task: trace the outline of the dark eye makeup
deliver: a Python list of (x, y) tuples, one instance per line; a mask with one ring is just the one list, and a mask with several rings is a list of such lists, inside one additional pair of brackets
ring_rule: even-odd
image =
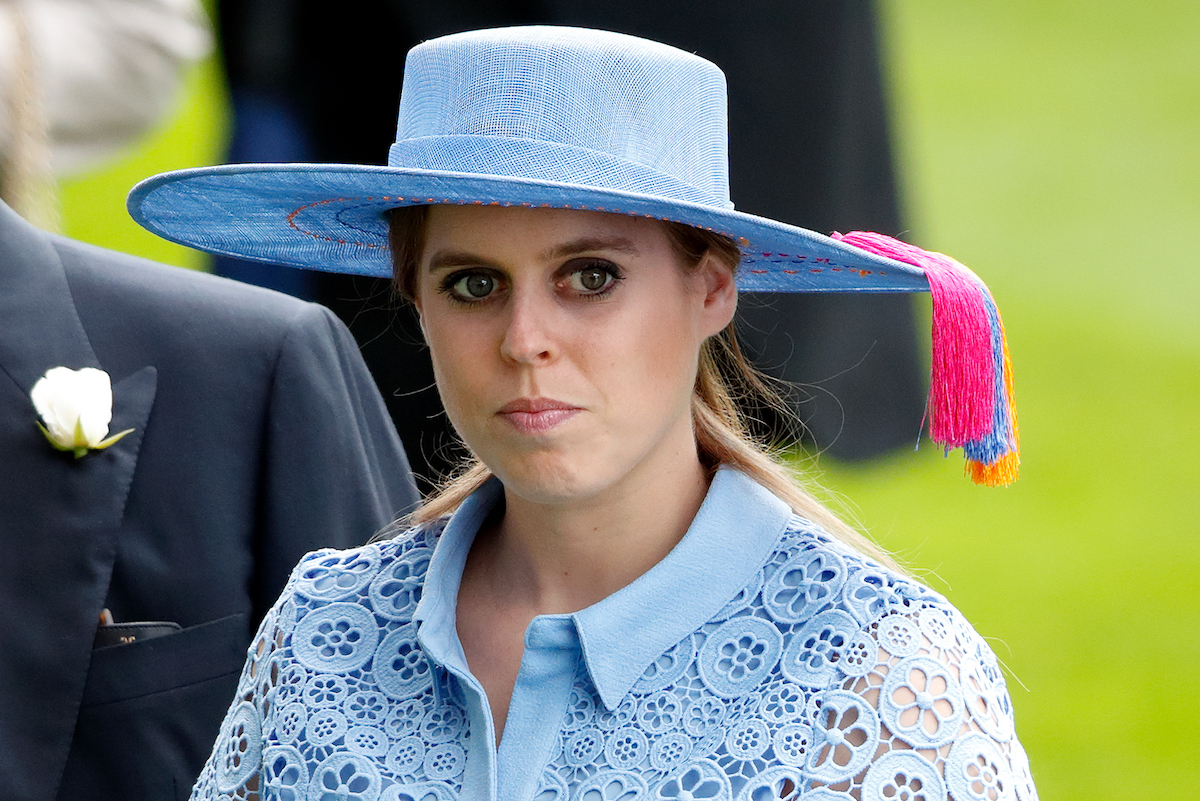
[(502, 282), (501, 276), (491, 270), (474, 268), (453, 271), (444, 276), (438, 285), (438, 291), (446, 295), (453, 301), (466, 304), (478, 303), (485, 300), (496, 291)]
[[(599, 300), (609, 296), (624, 276), (620, 267), (607, 259), (597, 258), (573, 258), (561, 266), (556, 273), (555, 284), (558, 290), (578, 298), (589, 300)], [(495, 270), (479, 267), (450, 271), (440, 281), (437, 288), (438, 292), (444, 294), (454, 302), (466, 305), (478, 304), (486, 301), (505, 285), (504, 277)]]
[(558, 272), (559, 276), (558, 285), (577, 295), (590, 300), (597, 300), (608, 296), (624, 276), (619, 266), (607, 259), (595, 258), (578, 258), (568, 261)]

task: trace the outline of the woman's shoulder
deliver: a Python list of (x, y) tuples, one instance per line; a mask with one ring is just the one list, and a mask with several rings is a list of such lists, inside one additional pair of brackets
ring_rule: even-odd
[[(985, 641), (949, 600), (920, 581), (853, 549), (810, 521), (793, 516), (761, 571), (758, 615), (767, 617), (788, 631), (795, 648), (790, 667), (786, 659), (783, 667), (795, 674), (791, 677), (811, 686), (823, 677), (810, 674), (828, 672), (844, 679), (892, 669), (902, 660), (919, 655), (952, 667), (956, 672), (985, 671), (989, 685), (1004, 686), (998, 663)], [(832, 661), (820, 659), (804, 643), (817, 648), (836, 643), (828, 655)]]
[(356, 558), (375, 559), (395, 559), (414, 549), (434, 547), (447, 523), (447, 517), (399, 529), (394, 535), (383, 536), (377, 534), (377, 538), (363, 545), (350, 548), (322, 548), (305, 554), (298, 563), (297, 569), (314, 562), (333, 564), (340, 562), (353, 563)]
[(763, 596), (767, 613), (780, 622), (795, 622), (825, 607), (840, 608), (864, 624), (888, 607), (921, 602), (947, 603), (945, 598), (921, 582), (839, 540), (820, 525), (797, 515), (792, 515), (773, 546), (760, 570), (766, 591)]
[(369, 603), (373, 610), (391, 619), (397, 619), (413, 611), (420, 596), (420, 589), (437, 541), (445, 525), (444, 519), (411, 527), (390, 538), (347, 549), (326, 548), (307, 553), (296, 565), (281, 596), (281, 601), (298, 601), (309, 607), (335, 603)]
[[(836, 538), (819, 525), (793, 514), (762, 570), (763, 574), (771, 577), (775, 591), (770, 593), (768, 612), (778, 619), (785, 617), (799, 618), (826, 607), (840, 609), (865, 625), (890, 612), (928, 607), (954, 608), (946, 598), (920, 581), (878, 561)], [(802, 585), (805, 591), (797, 593), (791, 590)]]

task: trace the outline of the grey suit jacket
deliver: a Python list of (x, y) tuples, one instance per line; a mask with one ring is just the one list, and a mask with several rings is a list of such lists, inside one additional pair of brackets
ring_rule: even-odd
[[(319, 547), (357, 545), (417, 500), (402, 447), (351, 336), (325, 308), (211, 276), (152, 263), (42, 233), (0, 205), (0, 612), (0, 795), (8, 801), (185, 798), (209, 750), (230, 699), (253, 631), (301, 554)], [(101, 367), (113, 377), (113, 431), (135, 429), (111, 448), (76, 458), (52, 449), (37, 427), (29, 389), (49, 367)], [(99, 614), (106, 606), (118, 621), (158, 620), (179, 623), (183, 632), (93, 650)]]

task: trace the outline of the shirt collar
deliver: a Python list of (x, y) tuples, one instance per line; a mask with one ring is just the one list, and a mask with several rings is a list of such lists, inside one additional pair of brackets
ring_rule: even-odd
[(470, 548), (477, 533), (493, 507), (503, 496), (503, 485), (493, 476), (466, 499), (451, 516), (437, 539), (424, 582), (420, 600), (414, 612), (414, 621), (419, 624), (418, 639), (425, 652), (436, 662), (465, 673), (469, 672), (456, 630), (456, 607), (462, 575)]
[[(792, 515), (788, 506), (748, 476), (724, 466), (715, 475), (707, 495), (685, 536), (663, 560), (629, 585), (601, 601), (569, 616), (575, 623), (587, 669), (606, 707), (613, 710), (654, 660), (712, 618), (747, 583), (769, 554)], [(455, 607), (463, 568), (473, 537), (502, 493), (500, 482), (494, 478), (469, 497), (450, 519), (436, 545), (415, 619), (431, 625), (421, 625), (421, 643), (431, 657), (449, 667), (467, 668), (455, 630)]]
[(607, 709), (614, 709), (655, 659), (708, 621), (749, 582), (755, 571), (764, 563), (791, 516), (791, 508), (752, 479), (735, 469), (724, 467), (717, 471), (704, 501), (684, 537), (664, 559), (631, 584), (574, 615), (588, 670)]

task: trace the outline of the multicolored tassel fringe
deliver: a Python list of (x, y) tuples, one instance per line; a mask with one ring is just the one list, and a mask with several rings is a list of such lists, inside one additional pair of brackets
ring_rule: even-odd
[(1012, 368), (1001, 318), (988, 287), (968, 268), (946, 255), (927, 251), (882, 234), (855, 231), (844, 235), (835, 232), (832, 237), (852, 246), (924, 269), (932, 297), (932, 354), (930, 392), (927, 409), (932, 439), (947, 450), (961, 446), (967, 459), (966, 471), (977, 484), (990, 486), (1009, 485), (1018, 477), (1019, 439), (1015, 409)]

